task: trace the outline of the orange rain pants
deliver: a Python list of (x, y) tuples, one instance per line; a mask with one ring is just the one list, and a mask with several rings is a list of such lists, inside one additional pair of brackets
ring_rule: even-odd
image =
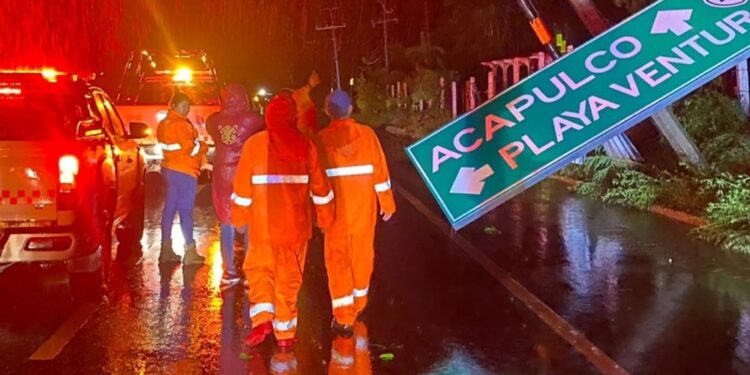
[(354, 324), (357, 315), (366, 308), (371, 276), (374, 266), (374, 231), (363, 234), (335, 236), (326, 235), (324, 248), (325, 254), (325, 262), (328, 273), (329, 288), (332, 298), (332, 306), (334, 315), (338, 323), (348, 325)]
[(338, 323), (346, 325), (353, 325), (357, 315), (365, 310), (374, 261), (374, 239), (378, 213), (393, 214), (396, 210), (386, 159), (376, 135), (371, 128), (357, 123), (353, 119), (333, 120), (330, 126), (320, 131), (316, 139), (321, 160), (336, 197), (335, 218), (332, 227), (325, 231), (325, 257), (332, 303), (333, 313)]
[(249, 286), (249, 301), (254, 302), (250, 311), (253, 327), (272, 321), (276, 338), (280, 340), (295, 338), (297, 327), (297, 301), (303, 278), (303, 273), (307, 251), (307, 241), (300, 244), (291, 246), (273, 246), (266, 244), (257, 245), (251, 244), (243, 267), (246, 274)]

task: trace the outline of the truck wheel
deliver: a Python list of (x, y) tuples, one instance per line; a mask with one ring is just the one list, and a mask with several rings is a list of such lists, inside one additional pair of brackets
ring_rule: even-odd
[(98, 269), (92, 272), (74, 273), (69, 274), (70, 286), (73, 295), (77, 300), (88, 301), (98, 301), (106, 294), (109, 277), (111, 271), (112, 245), (112, 215), (109, 210), (100, 210), (98, 215), (101, 219), (101, 227), (96, 235), (98, 246), (101, 246), (101, 260)]
[(117, 237), (120, 244), (119, 249), (131, 253), (138, 251), (141, 247), (141, 240), (144, 234), (145, 220), (145, 190), (144, 177), (140, 180), (142, 181), (138, 186), (134, 192), (133, 203), (131, 210), (122, 226), (117, 230)]

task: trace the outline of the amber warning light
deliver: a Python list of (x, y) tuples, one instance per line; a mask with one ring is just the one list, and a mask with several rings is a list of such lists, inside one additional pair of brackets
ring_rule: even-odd
[(22, 94), (22, 90), (20, 88), (10, 87), (0, 87), (0, 95), (4, 95), (9, 96), (14, 95), (12, 96), (20, 95)]

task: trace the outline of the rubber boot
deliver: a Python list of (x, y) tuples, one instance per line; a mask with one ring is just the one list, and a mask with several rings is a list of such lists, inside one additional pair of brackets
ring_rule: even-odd
[(350, 338), (353, 334), (353, 325), (344, 325), (337, 322), (335, 318), (334, 318), (331, 325), (331, 328), (334, 334), (334, 335), (345, 338)]
[(197, 253), (197, 248), (195, 243), (186, 246), (185, 251), (185, 255), (183, 261), (184, 265), (203, 265), (206, 259), (202, 256)]
[(173, 250), (171, 241), (168, 242), (162, 242), (159, 258), (159, 263), (163, 264), (170, 263), (177, 263), (181, 261), (180, 255), (175, 254)]

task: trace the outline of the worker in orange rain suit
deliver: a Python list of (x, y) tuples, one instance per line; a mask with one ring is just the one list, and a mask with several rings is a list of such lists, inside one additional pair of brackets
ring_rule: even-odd
[(160, 263), (180, 262), (180, 257), (174, 253), (172, 246), (172, 228), (175, 215), (179, 213), (181, 227), (186, 247), (183, 262), (187, 265), (203, 264), (206, 259), (197, 253), (196, 244), (193, 232), (193, 211), (195, 202), (197, 183), (201, 168), (208, 150), (207, 144), (199, 139), (199, 133), (186, 117), (190, 111), (190, 99), (185, 93), (176, 92), (170, 102), (170, 109), (165, 119), (161, 121), (157, 128), (157, 138), (163, 153), (164, 157), (161, 167), (161, 173), (165, 186), (166, 195), (161, 223), (162, 239), (162, 245), (159, 259)]
[(243, 147), (234, 183), (234, 199), (232, 211), (232, 223), (238, 227), (249, 225), (250, 248), (243, 267), (245, 271), (249, 287), (250, 312), (253, 328), (246, 340), (249, 346), (260, 345), (273, 330), (280, 347), (289, 347), (294, 344), (297, 322), (297, 297), (301, 286), (308, 242), (312, 235), (310, 205), (315, 204), (319, 226), (324, 230), (332, 225), (334, 212), (334, 194), (319, 163), (316, 147), (296, 129), (296, 110), (294, 101), (289, 94), (281, 94), (272, 99), (266, 109), (265, 118), (267, 130), (252, 136)]
[(351, 98), (341, 90), (330, 93), (326, 101), (326, 112), (332, 119), (330, 125), (318, 133), (316, 141), (321, 157), (321, 161), (331, 182), (337, 200), (335, 221), (332, 227), (325, 232), (325, 258), (334, 317), (332, 327), (337, 334), (350, 335), (355, 318), (361, 314), (366, 306), (374, 260), (374, 236), (379, 205), (383, 220), (388, 221), (396, 211), (386, 159), (377, 137), (372, 129), (358, 123), (350, 117), (352, 112)]

